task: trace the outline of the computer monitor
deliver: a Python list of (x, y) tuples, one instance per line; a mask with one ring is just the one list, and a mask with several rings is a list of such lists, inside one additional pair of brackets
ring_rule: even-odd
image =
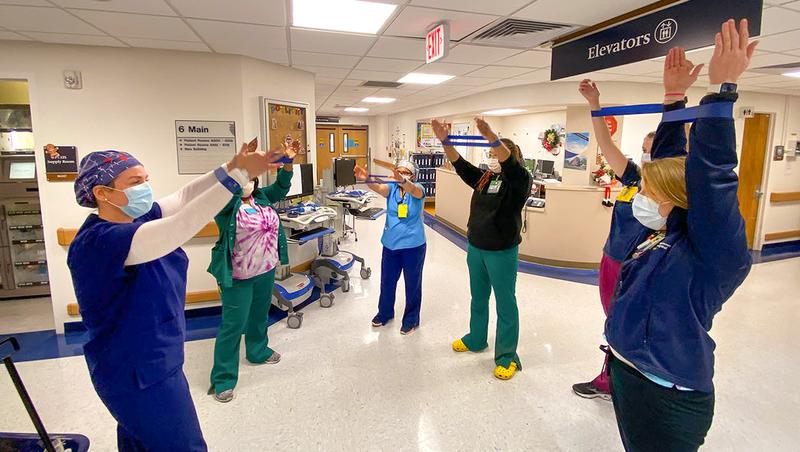
[(542, 174), (552, 175), (554, 171), (554, 164), (555, 162), (551, 160), (542, 160), (541, 163), (539, 170)]
[(356, 163), (354, 159), (341, 158), (333, 159), (333, 169), (334, 183), (336, 187), (341, 187), (352, 186), (356, 184), (356, 181), (354, 172)]
[(314, 194), (314, 185), (313, 164), (301, 164), (299, 165), (294, 165), (294, 168), (292, 176), (291, 187), (286, 197), (288, 199), (310, 196)]

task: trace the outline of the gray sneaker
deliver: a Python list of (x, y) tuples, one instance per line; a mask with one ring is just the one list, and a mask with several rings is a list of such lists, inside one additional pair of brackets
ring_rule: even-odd
[(275, 364), (279, 363), (281, 359), (281, 355), (277, 352), (273, 352), (272, 356), (267, 360), (264, 362), (267, 364)]
[(219, 402), (223, 403), (227, 403), (233, 400), (234, 396), (234, 392), (233, 388), (228, 390), (223, 391), (220, 393), (214, 393), (214, 399)]

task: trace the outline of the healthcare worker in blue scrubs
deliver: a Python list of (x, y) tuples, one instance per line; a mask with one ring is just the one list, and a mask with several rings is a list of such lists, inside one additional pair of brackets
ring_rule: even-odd
[[(716, 344), (709, 334), (715, 316), (748, 275), (752, 263), (747, 244), (744, 221), (739, 211), (736, 136), (733, 117), (698, 117), (691, 129), (688, 157), (660, 158), (642, 167), (642, 190), (633, 201), (633, 214), (646, 229), (639, 237), (639, 244), (623, 263), (613, 305), (606, 324), (606, 334), (611, 350), (609, 363), (613, 403), (622, 441), (627, 451), (696, 451), (704, 442), (713, 420), (715, 402), (714, 375), (714, 352)], [(748, 66), (756, 45), (750, 42), (746, 19), (741, 21), (738, 31), (733, 19), (723, 24), (715, 39), (715, 48), (709, 67), (710, 88), (700, 105), (735, 102), (738, 96), (735, 83)]]
[[(385, 228), (381, 240), (383, 247), (381, 267), (381, 289), (378, 305), (378, 312), (372, 320), (372, 326), (376, 328), (384, 326), (395, 317), (396, 290), (400, 275), (404, 275), (406, 303), (400, 332), (404, 335), (412, 334), (420, 325), (423, 270), (427, 246), (424, 229), (424, 187), (416, 181), (419, 173), (417, 165), (407, 159), (397, 164), (393, 172), (396, 183), (372, 183), (367, 186), (387, 199)], [(368, 179), (367, 169), (356, 166), (355, 177), (362, 182)]]
[(98, 210), (88, 216), (69, 249), (68, 262), (83, 320), (89, 336), (84, 351), (92, 382), (99, 396), (117, 422), (118, 447), (120, 451), (207, 451), (183, 369), (185, 329), (184, 309), (188, 260), (181, 246), (203, 228), (251, 178), (264, 172), (283, 155), (282, 151), (258, 152), (256, 142), (250, 142), (228, 163), (190, 183), (174, 194), (154, 202), (148, 173), (139, 161), (128, 153), (112, 150), (91, 153), (82, 159), (74, 188), (78, 205)]

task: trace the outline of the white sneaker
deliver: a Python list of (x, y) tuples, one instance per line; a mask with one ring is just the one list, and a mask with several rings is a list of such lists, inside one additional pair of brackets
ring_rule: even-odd
[(214, 393), (214, 399), (219, 402), (222, 403), (227, 403), (233, 400), (234, 398), (234, 392), (233, 388), (228, 390), (223, 391), (220, 393)]

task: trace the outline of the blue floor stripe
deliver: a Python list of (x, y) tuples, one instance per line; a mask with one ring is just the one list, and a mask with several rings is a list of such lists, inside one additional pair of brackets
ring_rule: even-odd
[[(520, 261), (519, 266), (519, 271), (523, 273), (563, 280), (567, 281), (592, 285), (598, 285), (598, 270), (584, 269), (578, 269), (549, 266), (530, 262)], [(450, 241), (463, 250), (467, 251), (467, 241), (465, 237), (442, 222), (438, 219), (426, 212), (424, 220), (426, 225)]]
[(764, 245), (761, 251), (752, 251), (753, 261), (755, 263), (760, 263), (771, 262), (779, 260), (794, 258), (800, 257), (800, 240), (794, 241)]
[[(80, 322), (73, 322), (65, 330), (65, 334), (56, 334), (56, 330), (50, 330), (20, 333), (9, 335), (0, 335), (0, 341), (12, 335), (20, 342), (20, 351), (14, 354), (13, 358), (15, 362), (22, 362), (83, 355), (83, 346), (88, 340), (88, 334)], [(217, 306), (202, 309), (190, 310), (186, 312), (186, 341), (194, 341), (215, 338), (221, 321), (221, 307)], [(287, 313), (272, 305), (269, 312), (268, 325), (270, 326), (286, 318)], [(298, 311), (315, 302), (319, 299), (320, 292), (319, 288), (315, 288), (309, 300), (294, 308)], [(332, 292), (339, 287), (330, 284), (325, 290)]]

